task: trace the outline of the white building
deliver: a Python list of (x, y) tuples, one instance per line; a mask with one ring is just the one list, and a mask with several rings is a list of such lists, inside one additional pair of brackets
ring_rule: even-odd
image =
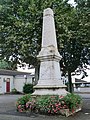
[(0, 94), (2, 94), (6, 93), (11, 92), (14, 87), (17, 91), (22, 92), (23, 92), (23, 87), (25, 83), (32, 83), (33, 85), (34, 79), (34, 75), (29, 74), (31, 73), (23, 72), (9, 70), (0, 69)]
[[(84, 68), (84, 72), (82, 71), (78, 74), (72, 76), (72, 81), (75, 93), (76, 92), (89, 92), (90, 94), (90, 66), (87, 66), (87, 68)], [(87, 76), (84, 75), (84, 73), (85, 71)], [(83, 76), (84, 76), (84, 77), (83, 78)]]

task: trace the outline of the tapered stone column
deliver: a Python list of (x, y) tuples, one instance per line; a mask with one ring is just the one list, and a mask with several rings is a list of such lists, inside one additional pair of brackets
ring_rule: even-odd
[(42, 40), (42, 46), (41, 51), (40, 51), (38, 56), (37, 57), (40, 61), (41, 62), (40, 65), (40, 73), (38, 83), (34, 88), (35, 88), (35, 93), (34, 91), (33, 95), (45, 95), (49, 94), (50, 95), (66, 95), (67, 93), (67, 91), (65, 89), (66, 86), (64, 85), (62, 80), (61, 79), (60, 66), (59, 62), (61, 58), (61, 57), (58, 51), (57, 47), (56, 34), (55, 30), (54, 17), (52, 9), (48, 8), (44, 10), (43, 17), (43, 23)]

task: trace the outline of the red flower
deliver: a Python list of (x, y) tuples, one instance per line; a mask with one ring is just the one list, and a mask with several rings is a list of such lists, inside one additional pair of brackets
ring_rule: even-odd
[(59, 96), (60, 99), (64, 98), (64, 96), (60, 95), (62, 96)]
[(54, 110), (55, 114), (57, 111), (58, 110)]
[(57, 109), (60, 110), (60, 108)]
[(18, 105), (18, 109), (22, 108), (21, 107), (21, 105)]
[(72, 113), (74, 113), (74, 109), (72, 109)]
[(50, 110), (48, 110), (48, 113), (50, 113)]
[(21, 109), (19, 109), (19, 112), (23, 112), (23, 110)]

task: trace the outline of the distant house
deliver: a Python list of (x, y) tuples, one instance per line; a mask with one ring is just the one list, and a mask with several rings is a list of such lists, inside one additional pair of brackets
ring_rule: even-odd
[(34, 75), (29, 74), (31, 73), (23, 72), (8, 70), (0, 69), (0, 94), (7, 93), (11, 92), (13, 88), (16, 88), (17, 91), (22, 92), (23, 92), (23, 87), (25, 83), (33, 83), (34, 81)]
[[(74, 89), (74, 92), (82, 92), (86, 93), (84, 92), (88, 93), (89, 92), (90, 94), (90, 81), (88, 81), (85, 79), (80, 79), (80, 77), (78, 76), (72, 76), (72, 81)], [(86, 76), (85, 78), (87, 78)], [(90, 76), (89, 77), (90, 79)], [(77, 78), (76, 79), (76, 77), (77, 77)]]

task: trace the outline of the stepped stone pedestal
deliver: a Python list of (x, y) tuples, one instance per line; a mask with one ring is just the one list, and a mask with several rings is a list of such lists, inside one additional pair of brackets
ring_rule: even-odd
[(40, 51), (38, 56), (36, 57), (39, 59), (41, 63), (40, 64), (40, 73), (38, 83), (36, 86), (34, 86), (35, 91), (34, 92), (32, 95), (66, 95), (67, 93), (67, 91), (65, 89), (66, 86), (64, 85), (62, 80), (61, 79), (60, 66), (59, 62), (61, 59), (61, 57), (58, 51), (56, 37), (55, 26), (54, 21), (54, 17), (52, 9), (48, 8), (44, 10), (43, 17), (43, 23), (42, 40), (42, 46), (41, 51)]

